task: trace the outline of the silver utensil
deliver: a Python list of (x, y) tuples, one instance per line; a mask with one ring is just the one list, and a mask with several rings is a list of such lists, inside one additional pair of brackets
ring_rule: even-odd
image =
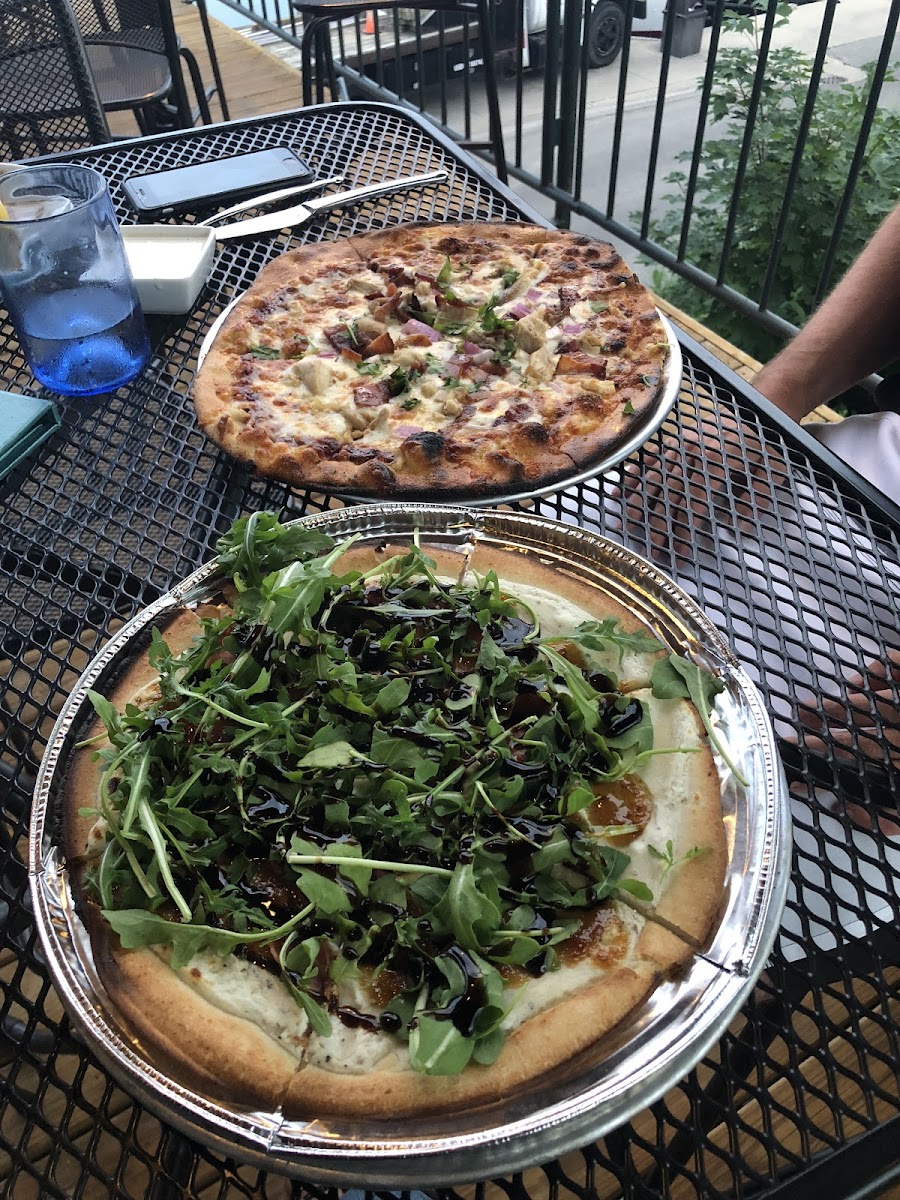
[(238, 222), (215, 229), (216, 241), (226, 241), (274, 232), (304, 224), (319, 213), (365, 200), (442, 182), (449, 176), (445, 169), (422, 174), (404, 177), (328, 195), (272, 213)]
[(321, 190), (325, 187), (345, 182), (346, 176), (342, 174), (322, 179), (317, 179), (310, 183), (288, 187), (253, 197), (223, 210), (211, 217), (195, 223), (200, 226), (210, 226), (223, 219), (256, 208), (266, 207), (279, 201)]

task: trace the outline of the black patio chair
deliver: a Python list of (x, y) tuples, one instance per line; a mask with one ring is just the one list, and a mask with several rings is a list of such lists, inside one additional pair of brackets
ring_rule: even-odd
[[(206, 125), (212, 122), (208, 100), (217, 92), (221, 95), (221, 83), (215, 51), (206, 22), (203, 27), (216, 82), (208, 88), (204, 84), (198, 62), (192, 51), (179, 42), (169, 0), (71, 0), (105, 112), (132, 111), (142, 133), (150, 133), (192, 127), (200, 118)], [(194, 104), (189, 98), (181, 65), (188, 69), (194, 94)]]
[(68, 0), (0, 0), (0, 158), (16, 160), (75, 147), (102, 143), (111, 139), (105, 115), (82, 41)]
[[(464, 140), (459, 144), (468, 149), (491, 149), (498, 175), (502, 182), (507, 182), (506, 162), (498, 96), (494, 41), (494, 26), (491, 0), (372, 0), (368, 3), (350, 0), (292, 0), (292, 7), (303, 15), (304, 27), (302, 42), (302, 81), (304, 106), (312, 103), (314, 78), (317, 102), (322, 103), (326, 83), (335, 98), (346, 98), (347, 91), (335, 68), (330, 26), (351, 18), (357, 19), (374, 10), (421, 14), (421, 20), (435, 12), (458, 15), (465, 21), (473, 18), (477, 21), (488, 111), (489, 137), (488, 141)], [(399, 39), (394, 37), (394, 63), (399, 64), (401, 59)], [(381, 36), (376, 33), (376, 58), (382, 55)], [(401, 93), (402, 85), (398, 84), (394, 90)], [(438, 39), (443, 44), (443, 32)]]

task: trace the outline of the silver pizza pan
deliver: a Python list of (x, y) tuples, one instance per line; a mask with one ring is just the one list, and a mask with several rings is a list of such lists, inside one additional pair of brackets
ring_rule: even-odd
[(218, 583), (215, 564), (204, 567), (128, 622), (106, 645), (77, 682), (54, 728), (39, 772), (30, 835), (30, 881), (35, 915), (49, 971), (72, 1020), (102, 1062), (127, 1091), (190, 1138), (264, 1169), (329, 1185), (414, 1188), (480, 1180), (519, 1171), (589, 1143), (622, 1124), (684, 1078), (715, 1043), (745, 1001), (765, 963), (778, 931), (789, 877), (790, 839), (788, 795), (772, 729), (758, 692), (708, 618), (680, 588), (645, 559), (591, 532), (531, 515), (424, 505), (367, 505), (316, 515), (301, 522), (341, 539), (357, 534), (363, 546), (418, 534), (420, 545), (458, 552), (461, 564), (472, 549), (503, 549), (577, 577), (603, 596), (612, 596), (648, 624), (668, 646), (715, 672), (726, 686), (717, 701), (720, 734), (743, 781), (718, 760), (729, 860), (721, 905), (709, 940), (680, 977), (664, 982), (628, 1020), (584, 1054), (514, 1095), (465, 1111), (413, 1119), (315, 1117), (307, 1121), (285, 1120), (279, 1112), (245, 1111), (214, 1101), (183, 1085), (154, 1063), (117, 1015), (96, 974), (88, 936), (75, 910), (61, 828), (61, 800), (69, 757), (89, 711), (88, 689), (103, 687), (173, 611), (212, 596)]
[[(645, 443), (663, 423), (676, 403), (681, 387), (683, 371), (683, 357), (675, 332), (668, 318), (657, 308), (668, 342), (668, 354), (659, 390), (653, 403), (618, 444), (589, 464), (537, 487), (519, 488), (485, 497), (455, 497), (448, 502), (472, 508), (485, 508), (529, 500), (584, 482), (611, 469)], [(241, 297), (237, 296), (231, 300), (210, 326), (198, 352), (197, 369), (201, 366), (225, 321)], [(331, 489), (315, 483), (314, 490), (356, 503), (382, 502), (371, 497)], [(405, 492), (404, 501), (412, 502), (444, 499), (438, 493), (415, 495)]]

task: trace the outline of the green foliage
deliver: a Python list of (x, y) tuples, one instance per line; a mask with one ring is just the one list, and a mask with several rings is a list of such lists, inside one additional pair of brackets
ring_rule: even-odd
[[(768, 309), (801, 326), (810, 315), (829, 243), (860, 132), (874, 68), (869, 65), (865, 83), (822, 87), (817, 95)], [(770, 52), (733, 233), (725, 283), (755, 300), (760, 296), (798, 136), (813, 66), (810, 56), (787, 46)], [(710, 102), (711, 133), (704, 142), (685, 258), (717, 277), (758, 58), (758, 46), (750, 44), (719, 50)], [(880, 106), (875, 115), (830, 283), (841, 277), (900, 196), (900, 114)], [(766, 361), (779, 347), (779, 340), (714, 298), (664, 270), (653, 274), (653, 286), (658, 293), (757, 358)], [(677, 252), (685, 204), (687, 172), (679, 169), (665, 177), (675, 190), (664, 197), (670, 208), (651, 227), (651, 237)], [(749, 17), (730, 17), (722, 24), (756, 38), (757, 22)], [(785, 4), (779, 10), (779, 23), (784, 24), (791, 9)], [(689, 163), (692, 154), (685, 150), (677, 159)], [(890, 71), (884, 82), (896, 78)]]

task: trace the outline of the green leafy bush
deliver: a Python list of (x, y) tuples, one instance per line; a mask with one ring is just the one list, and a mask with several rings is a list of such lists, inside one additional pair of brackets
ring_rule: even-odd
[[(870, 66), (865, 83), (822, 87), (818, 94), (784, 236), (783, 247), (768, 304), (770, 310), (801, 326), (810, 314), (861, 127), (872, 78)], [(760, 298), (812, 73), (813, 59), (793, 48), (777, 48), (770, 52), (745, 178), (741, 189), (725, 283), (753, 299)], [(758, 57), (757, 45), (719, 50), (710, 105), (713, 135), (704, 141), (685, 259), (715, 276), (718, 272)], [(845, 272), (885, 215), (900, 199), (900, 115), (882, 107), (876, 113), (835, 263), (831, 285)], [(781, 341), (750, 320), (670, 272), (657, 269), (652, 277), (655, 291), (763, 362), (779, 348)], [(669, 210), (651, 225), (651, 236), (666, 247), (677, 251), (685, 200), (686, 171), (677, 170), (665, 178), (676, 189), (665, 196)], [(749, 17), (731, 17), (727, 24), (756, 37), (756, 22)], [(779, 9), (779, 23), (783, 24), (791, 10), (786, 4)], [(690, 151), (678, 155), (679, 161), (690, 161)]]

